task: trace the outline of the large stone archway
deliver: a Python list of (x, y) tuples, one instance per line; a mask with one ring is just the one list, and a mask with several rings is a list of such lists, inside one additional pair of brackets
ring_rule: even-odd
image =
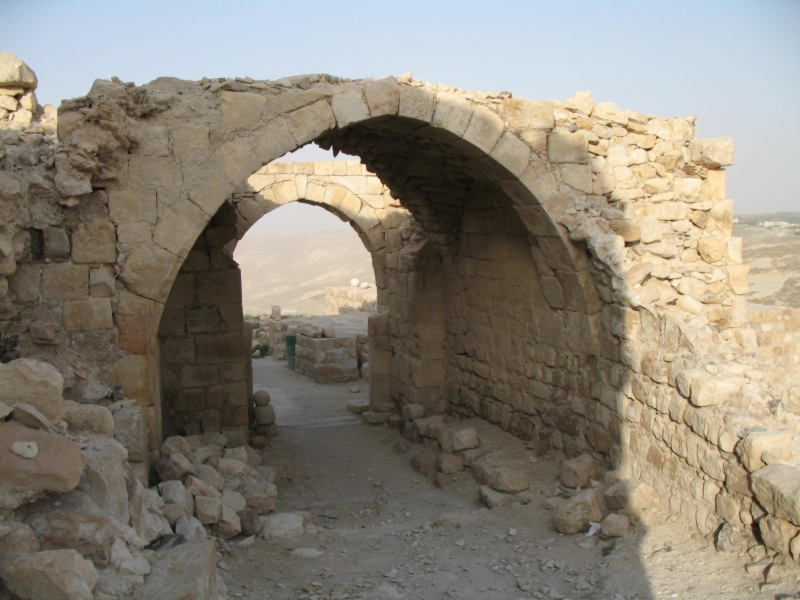
[[(394, 409), (413, 401), (433, 411), (477, 413), (536, 443), (571, 455), (587, 449), (603, 455), (625, 476), (643, 479), (706, 534), (723, 519), (737, 525), (758, 513), (745, 480), (763, 462), (738, 458), (748, 452), (738, 439), (751, 435), (750, 384), (745, 375), (757, 359), (745, 356), (746, 325), (741, 241), (731, 237), (732, 203), (726, 197), (724, 167), (734, 162), (731, 139), (696, 140), (694, 118), (665, 119), (618, 108), (580, 93), (565, 102), (526, 100), (507, 94), (473, 92), (401, 78), (348, 81), (322, 75), (267, 81), (159, 79), (143, 87), (98, 80), (87, 97), (64, 102), (59, 112), (58, 144), (50, 163), (13, 162), (0, 181), (7, 217), (1, 272), (11, 277), (8, 298), (3, 304), (3, 331), (18, 331), (21, 351), (56, 364), (66, 374), (68, 395), (96, 402), (115, 384), (157, 416), (160, 394), (157, 332), (168, 297), (195, 244), (223, 206), (237, 207), (231, 227), (243, 231), (260, 212), (293, 199), (315, 202), (355, 222), (383, 273), (382, 321), (374, 324), (387, 399)], [(285, 154), (311, 142), (356, 156), (391, 191), (391, 210), (365, 202), (348, 204), (335, 184), (302, 188), (302, 172), (283, 182), (268, 166)], [(385, 227), (397, 206), (411, 213), (420, 230)], [(785, 383), (762, 385), (796, 410)]]
[[(178, 433), (190, 423), (226, 428), (253, 426), (247, 404), (252, 404), (252, 375), (250, 364), (252, 329), (243, 324), (241, 273), (233, 257), (236, 245), (256, 222), (275, 209), (292, 202), (303, 202), (324, 208), (352, 226), (372, 258), (380, 302), (386, 302), (385, 238), (410, 220), (410, 216), (389, 194), (384, 185), (359, 162), (273, 163), (256, 172), (228, 198), (198, 237), (182, 266), (166, 302), (159, 328), (162, 429), (166, 436)], [(375, 374), (379, 379), (381, 367), (376, 364)]]

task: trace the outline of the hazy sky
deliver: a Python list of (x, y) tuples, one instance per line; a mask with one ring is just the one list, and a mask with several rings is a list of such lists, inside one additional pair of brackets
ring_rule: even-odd
[[(61, 99), (85, 95), (94, 79), (115, 76), (140, 84), (165, 75), (188, 79), (223, 76), (250, 76), (257, 79), (324, 72), (346, 77), (378, 77), (412, 71), (417, 78), (477, 90), (508, 90), (522, 97), (563, 100), (579, 90), (592, 90), (596, 101), (612, 101), (618, 106), (661, 116), (697, 116), (699, 137), (734, 136), (736, 143), (736, 165), (728, 169), (728, 195), (734, 199), (736, 213), (800, 210), (800, 186), (795, 185), (800, 157), (800, 0), (656, 1), (516, 1), (310, 1), (148, 1), (0, 0), (3, 22), (21, 25), (3, 28), (0, 49), (16, 53), (38, 73), (40, 102), (58, 104)], [(292, 206), (261, 222), (292, 217)], [(329, 227), (298, 216), (312, 229)], [(320, 223), (337, 223), (318, 209)], [(311, 157), (313, 152), (301, 151), (298, 158)]]

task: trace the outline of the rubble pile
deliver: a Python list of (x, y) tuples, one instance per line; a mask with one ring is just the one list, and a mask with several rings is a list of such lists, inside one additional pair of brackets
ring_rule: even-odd
[(268, 536), (290, 517), (273, 518), (277, 496), (276, 471), (265, 464), (262, 455), (248, 444), (236, 446), (217, 431), (166, 439), (153, 466), (159, 483), (149, 487), (149, 469), (133, 468), (147, 457), (148, 427), (143, 411), (134, 400), (123, 399), (106, 406), (82, 404), (62, 399), (63, 377), (51, 364), (22, 358), (0, 366), (3, 399), (0, 403), (0, 588), (19, 598), (81, 600), (149, 598), (163, 600), (191, 598), (217, 599), (226, 597), (225, 585), (217, 575), (217, 542), (239, 536)]

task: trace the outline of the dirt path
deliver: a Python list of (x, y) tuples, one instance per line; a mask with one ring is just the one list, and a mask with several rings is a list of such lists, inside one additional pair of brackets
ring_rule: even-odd
[(231, 597), (259, 599), (428, 599), (451, 598), (505, 600), (537, 598), (562, 599), (704, 599), (789, 598), (784, 594), (798, 590), (796, 575), (760, 591), (764, 577), (748, 576), (738, 555), (716, 553), (712, 544), (695, 533), (682, 521), (655, 509), (628, 536), (615, 541), (557, 534), (544, 501), (552, 495), (559, 464), (558, 459), (536, 458), (523, 441), (482, 420), (462, 421), (478, 429), (483, 445), (493, 449), (499, 459), (526, 470), (532, 483), (525, 501), (511, 507), (488, 510), (478, 503), (478, 486), (467, 472), (458, 473), (442, 490), (411, 468), (410, 457), (425, 447), (419, 444), (403, 455), (392, 451), (399, 433), (381, 426), (364, 426), (346, 410), (347, 401), (367, 398), (367, 384), (356, 384), (362, 392), (351, 393), (354, 384), (320, 385), (285, 369), (285, 363), (265, 359), (254, 361), (255, 388), (271, 392), (281, 432), (265, 453), (271, 463), (287, 458), (291, 464), (290, 479), (279, 480), (279, 512), (309, 511), (305, 535), (284, 541), (258, 539), (246, 548), (231, 540), (232, 554), (224, 556), (223, 572)]

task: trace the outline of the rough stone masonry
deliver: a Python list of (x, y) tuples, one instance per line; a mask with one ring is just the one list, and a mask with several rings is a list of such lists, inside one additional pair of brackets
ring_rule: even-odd
[[(475, 92), (414, 80), (411, 75), (350, 81), (327, 75), (305, 75), (278, 80), (161, 78), (145, 85), (98, 79), (85, 97), (63, 101), (58, 111), (35, 104), (36, 75), (14, 55), (0, 54), (0, 166), (0, 353), (0, 393), (22, 388), (20, 359), (49, 364), (62, 378), (64, 398), (86, 405), (107, 405), (124, 397), (145, 410), (152, 434), (147, 459), (162, 460), (163, 389), (179, 394), (204, 377), (211, 383), (186, 401), (209, 416), (208, 423), (244, 440), (254, 404), (246, 366), (233, 246), (259, 217), (290, 201), (319, 204), (352, 224), (373, 256), (379, 311), (370, 318), (370, 416), (377, 422), (409, 405), (425, 407), (420, 419), (447, 412), (484, 417), (536, 445), (574, 457), (589, 453), (612, 467), (637, 490), (642, 481), (705, 534), (731, 529), (760, 537), (772, 550), (800, 557), (800, 449), (798, 443), (800, 400), (797, 372), (762, 359), (746, 312), (747, 268), (741, 264), (741, 240), (731, 237), (732, 201), (726, 196), (725, 167), (734, 163), (731, 138), (697, 139), (694, 118), (662, 118), (594, 101), (591, 92), (579, 92), (564, 102), (522, 99), (510, 93)], [(356, 192), (331, 180), (314, 182), (308, 173), (272, 173), (271, 162), (311, 142), (361, 157), (357, 176), (381, 182), (380, 190)], [(165, 326), (181, 342), (169, 347), (158, 340)], [(176, 363), (174, 370), (162, 369), (162, 357)], [(45, 413), (56, 433), (60, 419)]]

